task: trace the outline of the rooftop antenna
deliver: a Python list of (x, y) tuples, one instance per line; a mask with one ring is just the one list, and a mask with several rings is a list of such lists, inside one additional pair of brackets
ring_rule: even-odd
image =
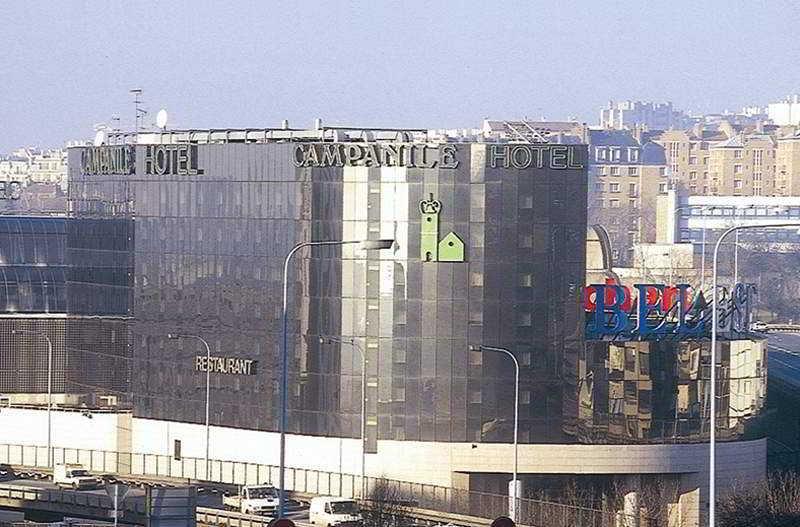
[(140, 126), (139, 124), (141, 116), (147, 113), (147, 112), (139, 107), (142, 102), (140, 98), (143, 92), (141, 88), (130, 89), (130, 93), (134, 96), (135, 116), (135, 124), (134, 131), (138, 133)]
[(156, 126), (165, 132), (167, 126), (168, 118), (168, 114), (166, 110), (162, 108), (157, 114), (156, 119)]

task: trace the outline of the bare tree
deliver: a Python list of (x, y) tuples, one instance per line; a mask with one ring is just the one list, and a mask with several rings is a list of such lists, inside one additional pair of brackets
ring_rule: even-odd
[(724, 496), (719, 500), (717, 508), (717, 527), (794, 527), (800, 524), (800, 477), (793, 473), (777, 473), (772, 475), (764, 482), (746, 487), (739, 487)]
[(376, 481), (363, 505), (364, 526), (369, 527), (392, 527), (401, 526), (408, 523), (410, 509), (413, 504), (412, 500), (401, 491), (398, 486), (385, 478), (381, 478)]

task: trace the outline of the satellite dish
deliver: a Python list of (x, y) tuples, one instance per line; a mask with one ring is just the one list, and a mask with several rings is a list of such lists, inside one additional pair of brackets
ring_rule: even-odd
[(167, 124), (168, 120), (168, 114), (165, 109), (161, 109), (157, 114), (156, 119), (156, 123), (157, 127), (162, 129), (162, 130), (166, 129)]
[(97, 131), (93, 141), (94, 146), (100, 146), (106, 143), (107, 135), (105, 130), (102, 129)]

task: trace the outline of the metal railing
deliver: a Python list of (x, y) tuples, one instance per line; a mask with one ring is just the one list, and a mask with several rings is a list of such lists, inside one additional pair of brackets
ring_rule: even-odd
[[(15, 500), (28, 503), (39, 502), (72, 505), (85, 508), (109, 510), (113, 508), (112, 500), (107, 496), (99, 494), (87, 493), (71, 490), (35, 488), (27, 488), (16, 486), (0, 484), (0, 500)], [(136, 514), (145, 515), (145, 503), (130, 501), (119, 506), (121, 510)]]
[[(205, 462), (203, 458), (184, 457), (177, 459), (168, 455), (53, 447), (54, 464), (71, 463), (80, 464), (89, 471), (123, 476), (171, 479), (234, 485), (278, 484), (279, 466), (238, 461), (210, 460), (208, 478), (205, 473)], [(392, 494), (411, 504), (409, 515), (420, 518), (457, 520), (458, 515), (463, 517), (460, 525), (476, 525), (486, 523), (480, 519), (488, 520), (508, 514), (509, 499), (507, 495), (487, 493), (430, 484), (366, 477), (367, 497), (379, 485), (388, 485)], [(519, 500), (519, 523), (532, 526), (563, 527), (614, 527), (619, 520), (618, 512), (525, 498)], [(355, 499), (360, 497), (361, 479), (360, 475), (290, 467), (286, 467), (285, 485), (287, 490), (300, 495), (332, 495)], [(47, 468), (47, 448), (43, 446), (0, 444), (0, 464), (37, 468)], [(662, 524), (654, 518), (641, 518), (640, 527), (657, 527)]]

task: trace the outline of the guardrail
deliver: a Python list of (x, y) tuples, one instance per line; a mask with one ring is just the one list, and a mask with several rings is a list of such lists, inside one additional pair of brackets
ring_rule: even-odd
[(219, 509), (197, 507), (197, 513), (196, 518), (198, 524), (234, 527), (268, 527), (272, 518), (255, 516), (232, 511), (227, 511)]
[[(53, 447), (54, 463), (76, 463), (93, 472), (115, 474), (121, 477), (169, 478), (186, 483), (210, 483), (234, 485), (278, 484), (279, 466), (234, 461), (210, 460), (209, 477), (205, 477), (205, 460), (201, 458), (186, 458), (176, 459), (167, 455)], [(450, 520), (457, 525), (488, 526), (488, 520), (508, 514), (508, 496), (428, 484), (368, 477), (365, 481), (368, 495), (380, 484), (390, 486), (392, 494), (414, 504), (405, 512), (407, 516), (433, 522), (444, 522)], [(616, 512), (526, 498), (520, 500), (519, 523), (532, 526), (563, 527), (603, 527), (615, 525)], [(285, 489), (299, 496), (332, 495), (355, 499), (360, 498), (361, 479), (359, 475), (329, 472), (292, 467), (286, 467)], [(44, 469), (47, 464), (47, 448), (43, 446), (0, 444), (0, 463)], [(650, 517), (647, 527), (658, 527), (660, 522)]]
[(766, 324), (764, 331), (769, 332), (800, 332), (800, 325), (792, 324)]
[[(109, 510), (113, 509), (112, 500), (107, 496), (70, 490), (52, 489), (27, 488), (15, 485), (0, 485), (0, 506), (19, 508), (28, 508), (35, 504), (36, 509), (73, 515), (88, 516), (107, 519)], [(145, 504), (141, 502), (127, 502), (120, 505), (124, 521), (131, 523), (145, 523)]]

